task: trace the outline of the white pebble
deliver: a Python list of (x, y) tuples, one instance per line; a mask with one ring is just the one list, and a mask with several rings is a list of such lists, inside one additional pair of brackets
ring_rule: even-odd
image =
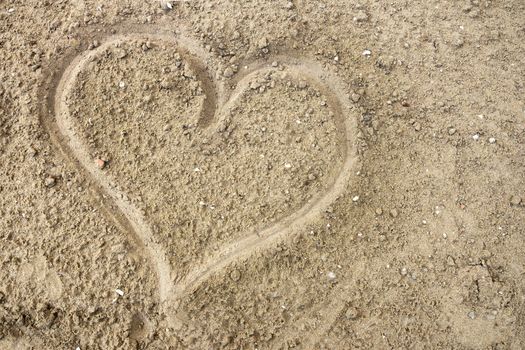
[(352, 198), (353, 202), (357, 202), (359, 200), (359, 196), (355, 196)]
[(119, 296), (123, 296), (124, 294), (124, 292), (120, 289), (116, 289), (115, 291)]
[(118, 85), (119, 85), (120, 88), (124, 88), (125, 86), (125, 82), (124, 81), (120, 81)]
[(475, 134), (471, 137), (476, 141), (479, 140), (480, 137), (479, 134)]
[(362, 54), (363, 56), (367, 56), (367, 57), (371, 55), (371, 51), (367, 49), (368, 50), (364, 50)]
[(336, 274), (335, 273), (330, 271), (330, 272), (327, 273), (327, 276), (329, 280), (334, 280), (336, 278)]
[(496, 140), (494, 137), (492, 137), (490, 138), (489, 139), (489, 143), (493, 144), (497, 141)]
[(284, 167), (287, 169), (289, 169), (293, 166), (289, 163), (285, 163)]

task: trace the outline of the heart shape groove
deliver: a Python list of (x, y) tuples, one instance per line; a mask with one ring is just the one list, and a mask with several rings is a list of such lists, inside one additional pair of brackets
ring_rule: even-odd
[[(159, 299), (174, 328), (184, 322), (177, 311), (180, 300), (212, 276), (233, 263), (246, 260), (255, 251), (272, 247), (316, 218), (342, 194), (357, 161), (354, 144), (356, 125), (341, 81), (314, 61), (290, 56), (274, 56), (269, 60), (248, 62), (228, 81), (213, 79), (207, 67), (213, 59), (195, 40), (183, 35), (135, 33), (109, 36), (99, 47), (84, 52), (74, 58), (64, 71), (52, 96), (55, 138), (59, 145), (91, 179), (97, 193), (110, 199), (109, 212), (116, 211), (112, 218), (122, 217), (127, 230), (157, 274)], [(143, 108), (179, 113), (165, 128), (159, 127), (158, 120), (140, 114), (129, 116)], [(176, 204), (190, 223), (182, 229), (173, 223), (180, 219), (168, 210), (160, 211), (151, 203), (156, 198), (168, 206), (174, 197)], [(116, 62), (137, 57), (156, 64), (137, 71), (115, 68)], [(145, 171), (155, 172), (158, 189), (149, 194), (142, 191), (140, 177)], [(235, 209), (230, 221), (212, 213), (216, 206), (209, 204), (222, 198), (230, 205), (223, 212)], [(110, 167), (102, 169), (94, 161), (97, 152), (92, 146), (112, 153)], [(192, 250), (206, 250), (197, 262), (170, 264), (170, 258), (189, 259), (185, 252)], [(122, 105), (130, 111), (112, 110), (114, 104), (104, 102), (99, 106), (87, 92), (95, 89), (102, 97)], [(121, 135), (121, 145), (115, 142), (118, 127), (131, 124), (131, 128), (146, 125), (145, 132), (130, 131)], [(157, 70), (160, 62), (173, 68), (162, 70), (161, 78), (147, 81), (142, 76)], [(303, 108), (306, 100), (320, 102), (320, 111), (299, 112), (295, 108)], [(252, 172), (269, 157), (279, 166), (265, 167), (265, 177)], [(130, 74), (107, 89), (96, 90), (102, 80), (123, 77), (122, 73)], [(173, 237), (172, 229), (184, 233), (176, 238), (182, 245), (172, 251), (168, 246)], [(270, 131), (253, 141), (252, 136), (266, 122)], [(196, 244), (192, 231), (198, 234), (207, 230), (206, 243)], [(303, 113), (311, 124), (302, 127), (301, 120), (285, 119)], [(195, 207), (193, 202), (206, 194), (208, 200)], [(283, 93), (297, 98), (281, 103)], [(115, 185), (111, 177), (124, 180), (124, 186)], [(237, 187), (243, 194), (230, 195), (231, 187)], [(314, 143), (314, 149), (304, 145), (303, 138)], [(252, 109), (242, 110), (247, 101), (253, 104)], [(250, 115), (250, 118), (234, 118), (235, 114)], [(219, 217), (222, 227), (211, 221)], [(140, 205), (142, 196), (146, 197), (146, 205)], [(157, 97), (151, 104), (150, 91)], [(270, 100), (259, 97), (269, 92)], [(286, 154), (294, 160), (286, 164)], [(131, 199), (128, 193), (141, 193)], [(143, 82), (142, 90), (134, 81)], [(92, 126), (107, 125), (104, 130)], [(279, 61), (278, 67), (267, 62)]]

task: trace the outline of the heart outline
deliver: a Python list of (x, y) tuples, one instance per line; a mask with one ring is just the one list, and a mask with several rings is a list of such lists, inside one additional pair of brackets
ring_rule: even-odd
[[(150, 33), (146, 31), (122, 35), (110, 35), (97, 49), (84, 51), (74, 57), (65, 70), (56, 76), (57, 82), (51, 92), (46, 91), (48, 112), (52, 116), (46, 123), (54, 141), (94, 182), (94, 193), (109, 195), (110, 208), (114, 204), (119, 212), (115, 214), (108, 210), (110, 216), (128, 232), (143, 251), (146, 258), (152, 265), (157, 275), (159, 299), (164, 310), (174, 328), (180, 328), (182, 321), (177, 312), (179, 301), (211, 276), (235, 262), (247, 259), (257, 250), (263, 250), (275, 245), (320, 214), (342, 194), (357, 162), (356, 148), (354, 144), (356, 127), (354, 118), (349, 118), (351, 109), (348, 97), (343, 93), (344, 85), (337, 76), (326, 70), (319, 64), (311, 60), (284, 55), (275, 55), (270, 58), (280, 62), (295, 79), (307, 80), (325, 95), (334, 114), (334, 120), (342, 134), (341, 140), (344, 159), (333, 180), (329, 182), (329, 190), (321, 196), (318, 192), (308, 203), (266, 228), (244, 235), (240, 239), (223, 244), (220, 250), (207, 258), (205, 263), (197, 264), (176, 286), (173, 280), (171, 269), (164, 254), (159, 255), (164, 249), (154, 240), (152, 231), (139, 211), (128, 201), (123, 193), (110, 185), (107, 175), (96, 167), (81, 140), (76, 137), (69, 115), (65, 98), (69, 87), (74, 85), (74, 81), (90, 58), (119, 41), (152, 39), (170, 43), (189, 62), (199, 81), (209, 90), (213, 87), (214, 94), (207, 93), (203, 107), (205, 117), (198, 118), (206, 126), (218, 115), (224, 115), (223, 111), (229, 109), (242, 93), (253, 76), (271, 70), (268, 63), (264, 61), (255, 61), (246, 63), (246, 69), (229, 80), (237, 87), (232, 91), (227, 91), (225, 85), (216, 84), (202, 63), (209, 61), (209, 56), (194, 39), (183, 34), (175, 35), (168, 33)], [(214, 104), (216, 109), (212, 116), (206, 109)]]

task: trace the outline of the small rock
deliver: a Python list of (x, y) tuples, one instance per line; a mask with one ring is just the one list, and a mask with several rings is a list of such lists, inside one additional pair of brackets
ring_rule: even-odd
[(166, 11), (172, 10), (173, 9), (173, 5), (171, 1), (161, 0), (160, 3), (162, 9)]
[(450, 266), (455, 266), (455, 261), (453, 257), (449, 255), (448, 257), (447, 255), (447, 265)]
[(511, 205), (518, 206), (522, 201), (522, 200), (519, 196), (515, 195), (513, 195), (510, 200)]
[(254, 82), (251, 82), (249, 86), (250, 86), (250, 89), (255, 90), (259, 89), (261, 86), (262, 85), (258, 82), (256, 81), (252, 81)]
[(230, 278), (235, 282), (239, 281), (241, 276), (240, 272), (237, 270), (233, 270), (230, 274)]
[(266, 37), (262, 37), (257, 43), (257, 47), (260, 49), (263, 49), (268, 47), (269, 43), (267, 38)]
[(223, 75), (227, 78), (229, 78), (233, 76), (234, 74), (234, 72), (232, 68), (229, 67), (224, 70)]
[(231, 343), (233, 338), (231, 335), (226, 335), (222, 338), (221, 342), (221, 346), (225, 346)]
[(361, 96), (355, 93), (354, 92), (351, 96), (352, 101), (355, 103), (356, 103), (360, 100)]
[(316, 175), (312, 173), (311, 172), (308, 176), (308, 180), (312, 181), (316, 180)]
[(448, 133), (450, 135), (454, 135), (456, 133), (456, 129), (454, 128), (449, 128)]
[(298, 88), (303, 89), (304, 89), (308, 86), (307, 85), (306, 81), (302, 80), (300, 82), (299, 80), (298, 87)]
[(359, 316), (359, 311), (354, 307), (349, 307), (346, 312), (345, 315), (345, 317), (349, 320), (354, 320), (358, 318)]
[(147, 41), (141, 45), (141, 47), (143, 51), (147, 51), (152, 48), (152, 43), (149, 41)]
[(371, 51), (367, 49), (368, 50), (364, 50), (362, 53), (363, 56), (368, 57), (373, 53)]
[(364, 22), (368, 21), (368, 16), (365, 12), (361, 10), (353, 18), (354, 21), (357, 22)]
[(160, 82), (160, 87), (165, 90), (170, 90), (172, 87), (172, 82), (167, 78), (163, 78)]
[(38, 152), (35, 148), (31, 147), (29, 147), (29, 149), (27, 151), (28, 155), (32, 157), (36, 156)]
[(460, 48), (464, 45), (464, 41), (461, 35), (462, 34), (456, 33), (455, 32), (452, 36), (452, 40), (451, 41), (452, 45), (456, 48)]
[(394, 218), (396, 218), (398, 216), (398, 212), (397, 209), (393, 208), (395, 209), (391, 209), (390, 212), (390, 216)]
[(496, 139), (494, 137), (490, 137), (492, 138), (488, 138), (490, 139), (488, 140), (490, 144), (492, 144), (496, 143)]
[(378, 216), (383, 214), (383, 212), (382, 208), (377, 208), (375, 211), (376, 215), (378, 215)]
[(478, 139), (479, 141), (480, 135), (479, 134), (475, 134), (472, 136), (473, 140), (477, 141)]
[(406, 267), (404, 267), (400, 269), (400, 273), (402, 276), (406, 276), (408, 273), (408, 271)]
[(53, 187), (56, 183), (56, 179), (53, 177), (47, 177), (44, 182), (46, 187)]
[(122, 59), (126, 57), (127, 55), (127, 54), (126, 50), (125, 50), (121, 48), (117, 48), (115, 51), (115, 54), (117, 58)]
[(95, 161), (96, 166), (100, 169), (103, 169), (106, 165), (106, 161), (102, 159), (99, 158), (95, 159)]
[(470, 311), (468, 314), (468, 317), (471, 319), (475, 319), (477, 316), (475, 312), (474, 311)]
[(359, 196), (354, 196), (352, 199), (353, 202), (357, 202), (359, 200)]
[(330, 271), (330, 272), (327, 273), (327, 276), (330, 281), (332, 281), (336, 279), (336, 275), (335, 273)]

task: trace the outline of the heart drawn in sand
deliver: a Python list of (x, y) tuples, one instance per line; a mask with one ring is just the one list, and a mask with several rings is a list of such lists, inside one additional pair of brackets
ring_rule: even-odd
[(272, 247), (310, 222), (323, 211), (342, 193), (356, 162), (354, 143), (355, 127), (341, 81), (314, 61), (289, 56), (276, 56), (268, 59), (240, 64), (232, 60), (233, 67), (239, 66), (238, 72), (226, 71), (227, 78), (211, 76), (214, 58), (194, 41), (181, 35), (136, 33), (110, 36), (98, 47), (79, 54), (63, 72), (53, 97), (54, 127), (57, 141), (92, 181), (97, 192), (110, 200), (108, 211), (123, 219), (128, 231), (144, 256), (151, 264), (158, 277), (159, 298), (175, 325), (184, 321), (174, 316), (180, 300), (211, 276), (226, 267), (249, 257), (254, 251)]

